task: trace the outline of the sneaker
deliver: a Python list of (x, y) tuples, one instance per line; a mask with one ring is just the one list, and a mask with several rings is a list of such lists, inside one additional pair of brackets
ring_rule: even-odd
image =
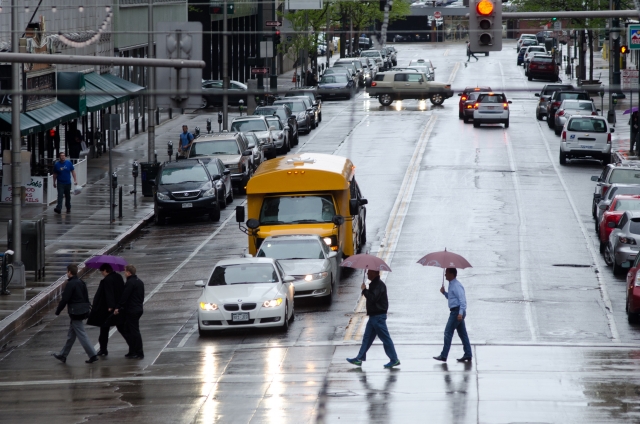
[(352, 364), (357, 366), (361, 366), (362, 365), (362, 361), (356, 358), (346, 358), (347, 362), (351, 363)]
[(396, 361), (392, 361), (384, 365), (384, 368), (389, 369), (393, 368), (393, 367), (401, 365), (400, 361), (398, 360), (394, 360)]
[(89, 358), (89, 359), (85, 361), (88, 364), (90, 364), (94, 362), (98, 361), (98, 357), (99, 356), (95, 355)]
[(54, 208), (54, 212), (58, 214), (59, 214), (61, 213), (61, 209)]
[(439, 361), (446, 362), (447, 360), (447, 358), (445, 358), (440, 355), (436, 357), (434, 357), (432, 358)]
[(62, 355), (56, 354), (52, 354), (53, 357), (57, 359), (63, 363), (66, 363), (66, 357)]

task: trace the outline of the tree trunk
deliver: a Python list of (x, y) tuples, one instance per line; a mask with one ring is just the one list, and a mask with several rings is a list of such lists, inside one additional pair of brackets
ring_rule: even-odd
[(590, 30), (587, 30), (588, 37), (589, 59), (590, 63), (589, 68), (589, 80), (593, 81), (593, 58), (594, 54), (593, 47), (593, 30), (589, 29)]

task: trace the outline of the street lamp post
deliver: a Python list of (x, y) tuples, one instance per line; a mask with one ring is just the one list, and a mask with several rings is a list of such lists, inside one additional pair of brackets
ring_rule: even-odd
[(611, 124), (615, 124), (616, 120), (614, 100), (614, 95), (617, 100), (618, 96), (620, 81), (618, 47), (620, 35), (620, 29), (616, 23), (617, 20), (615, 18), (610, 31), (610, 53), (609, 57), (610, 63), (609, 88), (609, 102), (607, 116), (607, 121)]

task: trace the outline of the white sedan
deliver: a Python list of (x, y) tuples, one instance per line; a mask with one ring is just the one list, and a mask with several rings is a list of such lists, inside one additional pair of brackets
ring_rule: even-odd
[(205, 335), (214, 331), (232, 328), (267, 327), (281, 327), (284, 331), (288, 330), (289, 324), (294, 318), (294, 277), (286, 276), (280, 265), (272, 258), (239, 258), (223, 260), (216, 264), (206, 284), (201, 280), (194, 283), (199, 287), (203, 287), (203, 291), (198, 301), (198, 327), (200, 335)]

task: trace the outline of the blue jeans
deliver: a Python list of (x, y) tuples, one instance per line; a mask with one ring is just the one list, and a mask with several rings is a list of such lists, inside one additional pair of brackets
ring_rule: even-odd
[(447, 359), (449, 352), (454, 332), (456, 329), (462, 342), (464, 351), (464, 357), (472, 358), (472, 352), (470, 343), (466, 329), (465, 322), (466, 312), (463, 316), (463, 321), (458, 321), (459, 308), (454, 308), (450, 311), (450, 315), (444, 333), (444, 346), (440, 356)]
[(387, 314), (379, 315), (369, 316), (363, 337), (361, 348), (356, 358), (366, 362), (366, 354), (376, 337), (379, 337), (383, 344), (385, 352), (391, 361), (393, 362), (398, 360), (394, 345), (389, 333), (386, 323)]
[(57, 203), (56, 209), (60, 210), (62, 209), (63, 195), (66, 201), (66, 206), (67, 210), (71, 210), (71, 203), (70, 199), (71, 197), (70, 193), (71, 189), (71, 184), (65, 184), (57, 183), (57, 190), (58, 194)]

